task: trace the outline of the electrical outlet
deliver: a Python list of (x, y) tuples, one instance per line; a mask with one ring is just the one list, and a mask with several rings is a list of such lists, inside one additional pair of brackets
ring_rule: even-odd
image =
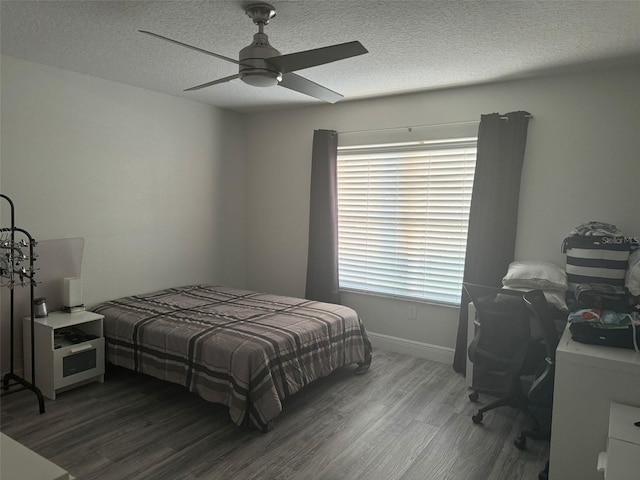
[(417, 319), (417, 306), (413, 305), (409, 307), (409, 310), (408, 319), (415, 320)]

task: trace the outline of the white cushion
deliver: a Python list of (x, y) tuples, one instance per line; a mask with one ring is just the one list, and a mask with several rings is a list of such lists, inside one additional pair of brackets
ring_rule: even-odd
[(543, 292), (548, 303), (563, 311), (568, 311), (568, 307), (566, 301), (564, 292), (556, 291), (545, 290)]
[(633, 252), (632, 252), (629, 258), (629, 266), (626, 275), (626, 279), (625, 284), (629, 291), (635, 296), (640, 296), (640, 249), (637, 249)]
[(565, 270), (552, 263), (537, 261), (514, 261), (509, 266), (508, 271), (502, 282), (505, 287), (515, 288), (538, 289), (545, 291), (551, 291), (566, 292), (568, 285)]

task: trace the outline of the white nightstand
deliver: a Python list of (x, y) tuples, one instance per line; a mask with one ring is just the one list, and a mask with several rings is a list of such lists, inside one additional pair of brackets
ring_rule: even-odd
[[(34, 330), (36, 386), (40, 389), (43, 395), (54, 400), (57, 393), (91, 381), (104, 381), (105, 362), (103, 328), (103, 315), (86, 311), (74, 313), (52, 312), (46, 317), (35, 319)], [(23, 318), (23, 344), (25, 379), (31, 380), (31, 318)], [(61, 333), (74, 328), (80, 335), (69, 335), (65, 338)]]

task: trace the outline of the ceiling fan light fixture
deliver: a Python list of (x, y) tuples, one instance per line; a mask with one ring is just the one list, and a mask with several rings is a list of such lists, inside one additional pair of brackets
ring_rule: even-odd
[(249, 85), (259, 87), (271, 87), (277, 85), (282, 79), (282, 74), (278, 72), (263, 70), (245, 70), (240, 73), (240, 77), (243, 82)]

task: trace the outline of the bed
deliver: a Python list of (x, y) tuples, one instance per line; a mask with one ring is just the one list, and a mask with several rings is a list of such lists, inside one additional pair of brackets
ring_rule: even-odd
[(272, 421), (282, 412), (282, 401), (316, 379), (327, 375), (343, 365), (358, 364), (355, 373), (366, 373), (371, 361), (371, 346), (363, 324), (355, 311), (345, 306), (213, 285), (191, 285), (123, 298), (104, 303), (91, 310), (103, 315), (107, 362), (181, 385), (208, 401), (228, 406), (231, 420), (238, 425), (249, 425), (265, 431), (272, 429)]

